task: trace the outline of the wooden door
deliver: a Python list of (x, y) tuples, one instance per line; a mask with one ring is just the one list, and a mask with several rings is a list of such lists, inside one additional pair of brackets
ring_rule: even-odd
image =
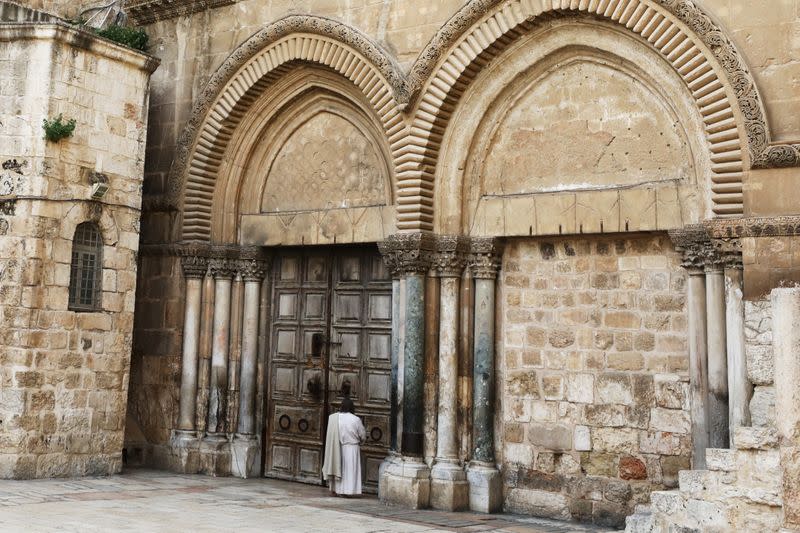
[(276, 258), (274, 270), (272, 332), (266, 450), (266, 476), (320, 484), (327, 415), (338, 409), (344, 394), (352, 398), (367, 430), (367, 441), (362, 448), (362, 470), (365, 491), (377, 491), (378, 467), (388, 452), (390, 404), (391, 278), (374, 247), (287, 250)]

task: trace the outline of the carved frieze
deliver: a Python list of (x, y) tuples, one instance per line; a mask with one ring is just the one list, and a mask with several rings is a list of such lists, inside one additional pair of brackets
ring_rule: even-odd
[(136, 25), (144, 25), (159, 21), (181, 16), (185, 16), (203, 10), (234, 4), (237, 0), (126, 0), (125, 5), (125, 11)]

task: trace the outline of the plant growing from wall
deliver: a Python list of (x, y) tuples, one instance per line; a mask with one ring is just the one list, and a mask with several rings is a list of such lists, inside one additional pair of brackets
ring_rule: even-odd
[(104, 29), (95, 29), (95, 34), (136, 50), (142, 51), (146, 51), (149, 36), (143, 29), (117, 25), (112, 25)]
[(75, 119), (70, 119), (64, 123), (62, 114), (60, 114), (53, 120), (43, 119), (43, 127), (46, 139), (51, 142), (57, 142), (64, 138), (72, 136), (76, 123)]

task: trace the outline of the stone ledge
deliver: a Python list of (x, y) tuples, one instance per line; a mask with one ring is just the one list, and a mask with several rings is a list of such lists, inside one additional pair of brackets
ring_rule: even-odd
[(6, 23), (0, 24), (0, 42), (15, 42), (25, 40), (50, 40), (60, 42), (78, 48), (87, 50), (112, 60), (118, 61), (152, 74), (160, 64), (160, 59), (140, 51), (119, 44), (90, 32), (62, 22), (48, 22), (44, 23), (30, 22), (28, 23)]
[(766, 450), (778, 448), (779, 439), (777, 430), (773, 428), (747, 427), (738, 427), (734, 429), (734, 439), (735, 447), (740, 450)]

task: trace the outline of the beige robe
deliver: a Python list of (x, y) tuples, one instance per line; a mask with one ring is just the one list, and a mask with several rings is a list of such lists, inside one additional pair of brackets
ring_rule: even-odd
[(364, 426), (359, 417), (350, 413), (340, 413), (338, 419), (341, 448), (341, 479), (337, 484), (336, 493), (347, 495), (358, 495), (362, 493), (362, 474), (360, 454), (360, 444), (366, 440), (366, 432)]
[(337, 484), (341, 479), (342, 475), (342, 461), (341, 457), (342, 453), (339, 426), (339, 417), (340, 413), (334, 413), (329, 416), (327, 428), (323, 468), (323, 479), (327, 481), (331, 492), (336, 492)]

